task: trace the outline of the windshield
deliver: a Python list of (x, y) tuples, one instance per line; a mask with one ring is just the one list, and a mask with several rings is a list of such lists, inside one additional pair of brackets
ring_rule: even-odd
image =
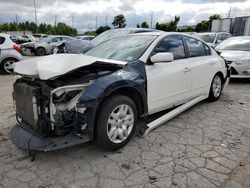
[(250, 38), (230, 38), (217, 45), (216, 49), (219, 50), (227, 50), (244, 51), (250, 51)]
[(123, 36), (129, 34), (130, 31), (129, 30), (111, 29), (113, 30), (109, 30), (102, 33), (93, 39), (91, 41), (97, 44), (99, 44), (103, 42), (116, 37)]
[(87, 55), (106, 59), (109, 59), (122, 61), (129, 62), (137, 60), (144, 52), (148, 47), (155, 39), (158, 36), (128, 36), (124, 37), (121, 37), (112, 39), (103, 43), (95, 47), (86, 53)]
[(215, 34), (196, 34), (198, 35), (193, 35), (196, 37), (206, 42), (207, 43), (213, 43), (215, 36)]

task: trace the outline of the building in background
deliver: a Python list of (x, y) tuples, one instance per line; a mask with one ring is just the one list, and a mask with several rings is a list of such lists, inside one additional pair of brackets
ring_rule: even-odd
[(231, 33), (234, 36), (250, 36), (250, 16), (246, 16), (244, 17), (226, 18), (225, 19), (215, 20), (212, 21), (211, 30), (211, 32), (219, 32), (223, 31)]

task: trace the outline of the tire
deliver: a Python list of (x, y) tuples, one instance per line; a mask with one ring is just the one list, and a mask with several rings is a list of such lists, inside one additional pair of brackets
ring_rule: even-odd
[(14, 66), (13, 66), (18, 60), (14, 58), (6, 58), (8, 59), (4, 59), (1, 63), (1, 67), (2, 71), (6, 74), (12, 74), (14, 71)]
[(137, 116), (137, 112), (136, 107), (133, 101), (129, 97), (122, 95), (113, 95), (107, 99), (103, 102), (99, 111), (97, 117), (96, 137), (97, 143), (102, 149), (114, 151), (119, 149), (126, 145), (131, 139), (134, 134), (136, 125)]
[(210, 90), (208, 99), (211, 101), (217, 101), (220, 97), (222, 92), (223, 86), (223, 82), (221, 76), (218, 74), (216, 74), (213, 79), (210, 87)]
[(44, 48), (42, 47), (38, 47), (36, 50), (35, 55), (38, 56), (42, 56), (46, 55), (46, 52)]

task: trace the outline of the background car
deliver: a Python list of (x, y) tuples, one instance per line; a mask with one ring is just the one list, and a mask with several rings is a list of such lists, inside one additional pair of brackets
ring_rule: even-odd
[(211, 32), (209, 33), (200, 33), (194, 34), (194, 36), (201, 39), (213, 47), (214, 47), (218, 44), (230, 37), (232, 37), (232, 35), (230, 33), (226, 32), (219, 32), (215, 33)]
[(64, 48), (65, 46), (65, 53), (84, 53), (101, 43), (104, 42), (113, 38), (124, 36), (129, 34), (142, 33), (153, 32), (157, 32), (159, 31), (154, 29), (134, 28), (129, 28), (131, 29), (126, 28), (123, 28), (119, 29), (112, 29), (104, 32), (99, 35), (91, 40), (92, 41), (84, 40), (81, 41), (77, 40), (73, 40), (65, 42), (64, 44), (60, 43), (54, 46), (59, 49), (56, 49), (53, 53), (55, 54), (60, 51), (61, 51), (60, 48), (62, 47)]
[(219, 44), (215, 49), (221, 53), (221, 56), (225, 58), (228, 64), (230, 64), (231, 68), (231, 77), (234, 78), (250, 78), (250, 37), (248, 36), (245, 36), (241, 37), (233, 37), (226, 40)]
[(152, 29), (136, 28), (122, 28), (118, 29), (114, 29), (108, 30), (95, 37), (95, 38), (90, 41), (96, 45), (113, 38), (123, 36), (130, 34), (140, 33), (151, 32), (156, 32), (159, 30)]
[(11, 36), (6, 34), (0, 34), (0, 67), (2, 71), (9, 74), (13, 72), (14, 68), (16, 62), (21, 60), (22, 59), (22, 55), (20, 54), (21, 50), (19, 46), (11, 40)]
[(38, 42), (41, 38), (48, 37), (48, 35), (44, 34), (34, 34), (31, 36), (34, 36), (37, 40)]
[(95, 36), (85, 35), (81, 36), (74, 37), (77, 39), (84, 40), (93, 40), (91, 39), (95, 38)]
[(22, 37), (27, 39), (29, 43), (30, 42), (37, 42), (38, 41), (34, 36), (30, 35), (22, 35)]
[(58, 35), (56, 36), (51, 36), (40, 38), (39, 42), (34, 42), (26, 43), (21, 45), (22, 53), (25, 54), (30, 54), (28, 53), (34, 54), (37, 56), (42, 56), (52, 54), (52, 49), (53, 51), (54, 46), (57, 46), (64, 42), (75, 39), (73, 38), (68, 36)]

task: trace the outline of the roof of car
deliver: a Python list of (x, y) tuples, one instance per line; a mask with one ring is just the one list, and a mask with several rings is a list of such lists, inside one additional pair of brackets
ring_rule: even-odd
[(0, 32), (0, 36), (3, 37), (10, 37), (10, 35), (9, 34), (1, 33)]
[(232, 36), (234, 37), (230, 37), (230, 39), (250, 39), (250, 36)]
[(194, 35), (214, 35), (218, 33), (224, 33), (231, 34), (227, 32), (204, 32), (202, 33), (194, 33)]
[(170, 32), (158, 31), (156, 32), (150, 32), (140, 33), (130, 34), (133, 35), (141, 35), (152, 36), (152, 35), (154, 36), (167, 35), (165, 36), (169, 35), (173, 35), (173, 34), (177, 35), (181, 35), (192, 36), (192, 35), (184, 33), (178, 32)]

